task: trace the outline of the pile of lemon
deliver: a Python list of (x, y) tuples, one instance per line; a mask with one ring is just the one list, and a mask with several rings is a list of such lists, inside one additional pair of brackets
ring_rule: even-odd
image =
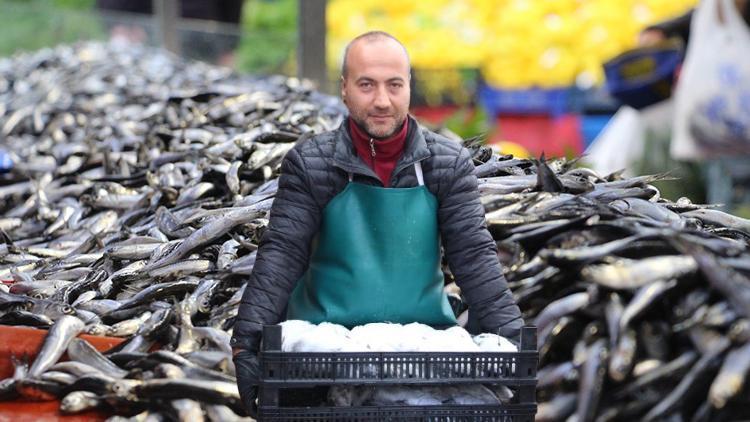
[(363, 32), (376, 29), (385, 30), (401, 40), (409, 51), (414, 69), (441, 69), (478, 68), (491, 86), (508, 89), (563, 87), (574, 84), (597, 85), (603, 82), (602, 63), (620, 53), (635, 46), (639, 31), (646, 26), (683, 13), (697, 4), (697, 0), (426, 0), (415, 2), (400, 0), (329, 0), (327, 8), (328, 63), (334, 70), (340, 67), (343, 49), (347, 42)]

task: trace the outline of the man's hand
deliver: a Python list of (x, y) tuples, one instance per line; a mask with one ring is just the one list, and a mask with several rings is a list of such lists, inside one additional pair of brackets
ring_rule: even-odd
[(250, 416), (257, 419), (258, 413), (258, 405), (256, 401), (258, 397), (258, 390), (260, 374), (260, 367), (257, 354), (253, 352), (243, 349), (233, 349), (233, 359), (236, 369), (237, 384), (241, 399), (246, 410)]

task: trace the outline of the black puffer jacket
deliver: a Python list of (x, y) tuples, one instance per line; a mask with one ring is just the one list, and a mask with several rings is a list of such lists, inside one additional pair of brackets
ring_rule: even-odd
[[(331, 199), (344, 189), (348, 181), (348, 173), (353, 173), (355, 182), (383, 186), (376, 173), (359, 158), (354, 148), (345, 122), (335, 131), (321, 134), (299, 143), (287, 155), (282, 164), (278, 191), (274, 201), (268, 228), (260, 244), (257, 258), (240, 306), (231, 341), (233, 347), (255, 350), (259, 348), (262, 325), (280, 323), (291, 292), (308, 266), (312, 241), (318, 230), (323, 210)], [(470, 311), (484, 332), (497, 332), (506, 337), (517, 340), (523, 321), (502, 274), (496, 252), (496, 246), (486, 227), (484, 212), (479, 197), (473, 163), (467, 150), (455, 142), (422, 128), (412, 118), (403, 154), (393, 171), (391, 185), (395, 188), (415, 187), (418, 183), (412, 164), (421, 160), (425, 185), (437, 197), (439, 205), (438, 216), (441, 239), (449, 266), (469, 306)]]

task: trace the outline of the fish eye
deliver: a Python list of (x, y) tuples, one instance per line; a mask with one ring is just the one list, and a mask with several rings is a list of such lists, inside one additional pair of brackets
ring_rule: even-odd
[(63, 305), (61, 309), (62, 312), (66, 314), (71, 314), (75, 313), (75, 311), (71, 306), (67, 305)]

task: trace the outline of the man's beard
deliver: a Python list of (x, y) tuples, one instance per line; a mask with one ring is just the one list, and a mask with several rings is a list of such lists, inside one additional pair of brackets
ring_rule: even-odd
[(394, 127), (385, 135), (377, 135), (373, 133), (366, 121), (361, 120), (352, 116), (356, 124), (370, 137), (376, 139), (386, 139), (393, 136), (401, 130), (404, 124), (406, 117), (399, 121), (395, 123)]

